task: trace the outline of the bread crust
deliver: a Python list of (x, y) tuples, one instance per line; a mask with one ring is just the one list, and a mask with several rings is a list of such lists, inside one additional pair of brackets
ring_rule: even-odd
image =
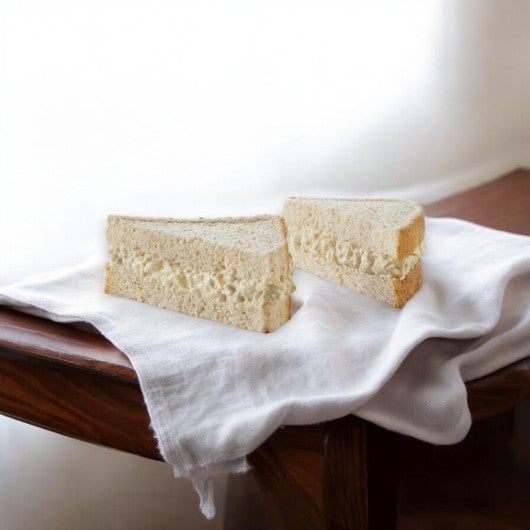
[(410, 221), (408, 225), (400, 228), (397, 240), (397, 248), (396, 252), (398, 259), (402, 259), (413, 253), (416, 248), (420, 245), (424, 238), (425, 225), (424, 210), (420, 203), (416, 203), (420, 209), (420, 211), (416, 217)]
[(109, 294), (111, 294), (110, 289), (110, 281), (111, 267), (110, 263), (106, 263), (105, 270), (105, 278), (104, 289), (104, 293)]
[(421, 267), (421, 263), (419, 260), (409, 273), (404, 279), (395, 278), (393, 279), (394, 299), (394, 307), (399, 308), (403, 307), (421, 287), (422, 283)]
[(140, 221), (163, 223), (179, 223), (214, 224), (222, 223), (226, 224), (243, 223), (249, 223), (281, 218), (281, 216), (270, 214), (266, 214), (254, 216), (238, 217), (208, 218), (202, 217), (189, 219), (183, 218), (162, 218), (133, 216), (127, 216), (111, 214), (107, 216), (107, 222), (117, 220)]

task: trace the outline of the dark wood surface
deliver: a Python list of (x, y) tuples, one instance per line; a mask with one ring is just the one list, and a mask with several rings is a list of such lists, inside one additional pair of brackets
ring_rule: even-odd
[(398, 530), (528, 530), (530, 518), (530, 401), (526, 401), (508, 412), (486, 420), (474, 422), (468, 435), (461, 443), (448, 446), (435, 446), (407, 437), (399, 437), (399, 460), (400, 466), (398, 508)]
[(339, 420), (302, 428), (290, 426), (280, 429), (256, 451), (248, 457), (253, 468), (248, 474), (230, 477), (225, 512), (225, 528), (232, 530), (284, 530), (320, 528), (330, 530), (346, 528), (356, 530), (385, 530), (395, 528), (397, 517), (397, 435), (352, 416), (348, 416)]
[(345, 528), (359, 530), (364, 530), (368, 528), (369, 520), (368, 510), (370, 505), (368, 497), (368, 439), (366, 423), (359, 421), (352, 417), (346, 417), (329, 423), (325, 437), (323, 492), (325, 523), (325, 529)]
[[(267, 510), (261, 510), (267, 514), (268, 524), (265, 528), (283, 529), (306, 528), (321, 528), (323, 521), (323, 506), (322, 487), (325, 428), (321, 425), (302, 428), (289, 426), (279, 429), (271, 438), (249, 457), (249, 462), (253, 467), (253, 479), (266, 503)], [(232, 514), (226, 514), (226, 527), (232, 529), (232, 519), (241, 523), (246, 522), (238, 515), (234, 519), (227, 517)], [(254, 513), (244, 526), (251, 529), (255, 517)], [(231, 504), (233, 512), (237, 513), (240, 505)]]
[[(160, 459), (135, 374), (126, 356), (101, 336), (0, 307), (0, 412), (11, 417), (90, 442), (108, 446), (151, 458)], [(377, 462), (383, 451), (375, 449), (386, 434), (369, 431), (365, 423), (355, 417), (311, 427), (287, 427), (278, 431), (249, 458), (256, 468), (249, 475), (271, 508), (267, 516), (276, 526), (266, 526), (266, 516), (259, 518), (266, 528), (309, 528), (316, 527), (339, 528), (372, 528), (381, 513), (389, 509), (387, 521), (378, 521), (381, 529), (392, 520), (392, 484), (381, 489), (377, 481), (369, 478), (378, 476)], [(427, 206), (427, 214), (435, 216), (452, 216), (519, 233), (530, 235), (530, 218), (527, 212), (530, 199), (530, 171), (521, 170), (485, 185)], [(530, 367), (527, 359), (481, 379), (467, 383), (470, 408), (475, 419), (490, 417), (511, 408), (530, 396)], [(353, 481), (359, 485), (354, 494), (345, 490), (345, 484)], [(373, 510), (378, 498), (387, 508)], [(392, 467), (392, 457), (384, 465)]]
[(0, 347), (7, 351), (20, 354), (29, 361), (38, 361), (66, 368), (70, 367), (106, 377), (133, 383), (137, 382), (137, 376), (126, 355), (114, 346), (102, 335), (81, 330), (74, 327), (57, 323), (44, 319), (14, 311), (6, 307), (0, 306)]
[(149, 420), (142, 396), (136, 381), (129, 382), (112, 377), (102, 376), (99, 371), (74, 368), (67, 365), (45, 362), (0, 347), (0, 408), (2, 414), (79, 439), (148, 457), (158, 458), (156, 443), (149, 425)]
[(530, 358), (526, 358), (492, 374), (466, 383), (468, 394), (468, 403), (474, 421), (493, 417), (503, 413), (530, 397)]
[(520, 169), (493, 181), (428, 205), (425, 208), (427, 215), (435, 217), (453, 217), (467, 220), (479, 224), (497, 229), (526, 235), (530, 235), (530, 216), (529, 212), (530, 196), (530, 169)]

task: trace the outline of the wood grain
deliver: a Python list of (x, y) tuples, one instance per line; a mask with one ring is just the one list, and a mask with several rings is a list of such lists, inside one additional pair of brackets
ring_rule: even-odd
[(232, 530), (254, 528), (261, 530), (286, 529), (292, 530), (312, 528), (320, 529), (385, 530), (395, 528), (397, 519), (397, 435), (350, 415), (341, 419), (314, 426), (281, 428), (248, 458), (254, 467), (250, 473), (233, 477), (229, 480), (225, 511), (224, 529)]
[(426, 213), (430, 216), (437, 217), (455, 217), (493, 228), (526, 235), (530, 235), (530, 169), (520, 169), (501, 178), (425, 206)]
[(0, 307), (0, 346), (7, 351), (17, 352), (27, 358), (51, 363), (58, 366), (70, 367), (88, 371), (107, 377), (132, 382), (137, 382), (136, 373), (133, 369), (127, 356), (100, 334), (83, 331), (74, 327), (14, 311), (6, 307)]
[(324, 463), (323, 493), (324, 501), (324, 527), (328, 530), (342, 529), (363, 530), (388, 530), (395, 529), (397, 522), (398, 436), (393, 433), (350, 415), (326, 424), (325, 448), (323, 457)]
[(466, 383), (468, 394), (468, 403), (473, 420), (479, 420), (493, 417), (502, 414), (530, 397), (530, 358), (526, 358), (485, 377)]
[(127, 382), (112, 378), (102, 377), (99, 373), (36, 360), (0, 347), (0, 409), (3, 414), (56, 432), (90, 442), (115, 448), (150, 458), (160, 459), (141, 392), (136, 382)]
[(368, 462), (367, 458), (368, 446), (366, 424), (357, 418), (348, 417), (329, 423), (326, 435), (324, 455), (324, 469), (323, 490), (325, 514), (325, 530), (347, 529), (358, 530), (367, 530), (369, 518), (368, 513), (369, 502), (368, 493)]
[(268, 506), (273, 529), (322, 528), (323, 504), (322, 489), (324, 432), (322, 426), (308, 426), (303, 428), (297, 427), (285, 427), (280, 429), (249, 457), (249, 462), (254, 468), (253, 473)]

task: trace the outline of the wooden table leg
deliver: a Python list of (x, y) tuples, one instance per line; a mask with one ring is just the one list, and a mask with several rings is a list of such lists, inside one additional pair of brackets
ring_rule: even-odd
[(396, 528), (397, 470), (397, 435), (352, 416), (313, 427), (288, 427), (281, 429), (248, 458), (254, 468), (249, 474), (232, 477), (229, 483), (225, 513), (225, 528), (232, 530), (245, 528), (303, 530), (307, 529), (346, 530), (384, 530)]
[(328, 423), (324, 449), (323, 497), (324, 517), (324, 529), (379, 530), (395, 529), (397, 524), (397, 438), (395, 434), (352, 416)]

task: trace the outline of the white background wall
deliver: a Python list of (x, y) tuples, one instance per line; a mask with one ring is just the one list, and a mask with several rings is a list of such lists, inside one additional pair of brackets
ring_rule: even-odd
[(429, 200), (530, 162), (530, 2), (525, 0), (363, 1), (354, 2), (226, 0), (216, 1), (66, 1), (6, 0), (0, 3), (1, 38), (0, 75), (0, 247), (9, 260), (0, 270), (0, 284), (46, 267), (74, 261), (102, 247), (103, 222), (108, 212), (174, 216), (232, 214), (279, 208), (285, 194), (391, 194)]
[(222, 528), (225, 477), (216, 477), (214, 483), (218, 512), (215, 520), (207, 521), (199, 511), (197, 496), (187, 479), (174, 479), (172, 471), (168, 465), (109, 449), (77, 441), (0, 416), (0, 529), (5, 530), (215, 530)]
[[(390, 194), (430, 201), (530, 162), (530, 2), (523, 0), (337, 1), (141, 1), (89, 0), (70, 1), (3, 0), (0, 9), (0, 285), (34, 272), (71, 263), (103, 248), (104, 219), (108, 212), (173, 216), (235, 214), (278, 209), (285, 194)], [(60, 528), (35, 514), (43, 512), (39, 495), (54, 493), (88, 517), (104, 497), (91, 480), (65, 482), (59, 466), (65, 450), (80, 457), (64, 459), (65, 468), (87, 478), (98, 467), (101, 479), (112, 484), (114, 493), (148, 508), (159, 501), (141, 489), (133, 494), (122, 478), (132, 460), (114, 458), (96, 447), (87, 454), (74, 442), (54, 443), (54, 435), (38, 449), (27, 427), (16, 434), (30, 443), (33, 461), (41, 466), (38, 489), (30, 466), (22, 479), (9, 464), (20, 449), (2, 434), (0, 489), (21, 487), (27, 504), (19, 508), (27, 522), (35, 509), (34, 528)], [(107, 511), (108, 519), (97, 528), (122, 528)], [(11, 512), (4, 506), (0, 512), (0, 528), (9, 528), (1, 519)], [(176, 521), (174, 507), (168, 504), (168, 520)], [(6, 434), (12, 424), (8, 420), (0, 425)]]

